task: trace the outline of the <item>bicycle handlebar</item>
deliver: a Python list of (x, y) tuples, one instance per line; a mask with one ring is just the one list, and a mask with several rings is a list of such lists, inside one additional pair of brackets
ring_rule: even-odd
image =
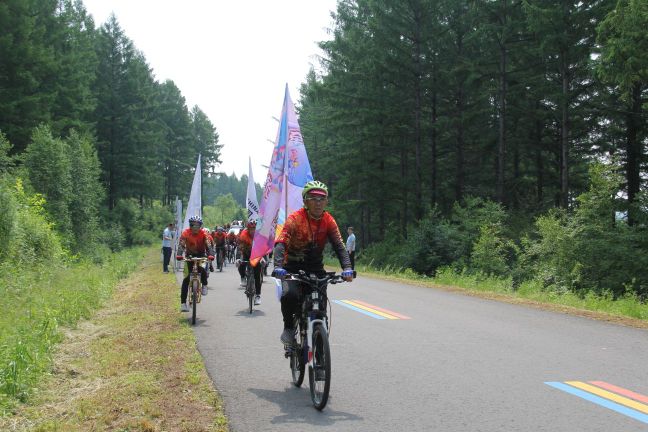
[(319, 278), (314, 275), (309, 275), (301, 269), (298, 273), (287, 273), (284, 279), (289, 280), (295, 280), (307, 283), (308, 284), (313, 284), (313, 282), (317, 282), (316, 286), (326, 282), (331, 284), (335, 284), (345, 282), (341, 275), (334, 272), (327, 272), (325, 277)]
[(185, 257), (180, 261), (185, 261), (200, 262), (204, 262), (208, 261), (208, 258), (206, 257)]

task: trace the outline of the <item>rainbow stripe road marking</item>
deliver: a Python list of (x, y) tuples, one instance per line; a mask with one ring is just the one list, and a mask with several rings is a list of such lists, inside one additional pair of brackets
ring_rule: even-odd
[(358, 300), (334, 300), (334, 302), (341, 305), (376, 319), (403, 320), (412, 319), (409, 317), (398, 313)]
[(648, 424), (648, 396), (643, 395), (602, 381), (591, 381), (587, 383), (578, 381), (568, 381), (564, 382), (545, 382), (545, 384), (579, 397), (624, 415), (628, 416), (644, 423)]

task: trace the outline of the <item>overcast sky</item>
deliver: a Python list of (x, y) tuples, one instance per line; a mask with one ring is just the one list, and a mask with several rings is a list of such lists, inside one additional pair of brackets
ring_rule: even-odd
[(217, 129), (220, 143), (224, 145), (221, 155), (222, 164), (216, 169), (229, 175), (233, 172), (238, 176), (248, 173), (248, 156), (252, 157), (254, 179), (259, 184), (266, 176), (268, 170), (260, 165), (269, 165), (273, 145), (267, 141), (276, 139), (278, 123), (271, 118), (280, 116), (285, 86), (287, 83), (293, 102), (297, 105), (299, 98), (299, 88), (311, 66), (319, 67), (317, 56), (322, 54), (315, 42), (330, 39), (327, 29), (334, 27), (330, 13), (335, 10), (336, 0), (278, 0), (272, 1), (196, 0), (83, 0), (88, 12), (93, 15), (96, 26), (102, 25), (113, 11), (125, 33), (144, 54), (158, 81), (173, 80), (186, 99), (189, 110), (195, 104), (205, 112)]

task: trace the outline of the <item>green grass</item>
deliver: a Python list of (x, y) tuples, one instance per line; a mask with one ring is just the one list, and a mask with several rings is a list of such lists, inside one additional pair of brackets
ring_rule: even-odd
[(13, 264), (0, 265), (0, 372), (0, 415), (6, 415), (16, 401), (25, 401), (29, 396), (33, 387), (50, 368), (52, 349), (62, 338), (59, 326), (74, 326), (81, 318), (87, 318), (110, 296), (117, 281), (127, 275), (142, 259), (144, 249), (139, 248), (126, 250), (106, 257), (104, 263), (100, 265), (85, 262), (75, 263), (50, 262), (32, 266), (17, 267)]
[[(620, 317), (624, 317), (648, 321), (648, 304), (641, 302), (636, 296), (629, 294), (621, 298), (613, 299), (611, 295), (598, 295), (592, 292), (581, 295), (571, 292), (558, 292), (545, 289), (538, 281), (523, 282), (516, 290), (510, 278), (499, 278), (465, 273), (458, 273), (449, 268), (441, 269), (434, 278), (417, 274), (410, 269), (388, 267), (384, 268), (376, 268), (371, 265), (356, 262), (356, 270), (361, 274), (366, 274), (393, 279), (410, 281), (429, 286), (448, 286), (463, 289), (470, 292), (492, 293), (512, 298), (529, 300), (542, 303), (569, 307), (589, 311), (599, 312)], [(332, 267), (338, 268), (339, 264), (333, 259), (328, 259), (326, 263)]]
[(129, 276), (121, 280), (112, 291), (112, 295), (90, 319), (81, 321), (76, 329), (66, 329), (64, 340), (58, 345), (53, 360), (52, 372), (43, 378), (27, 403), (16, 404), (13, 415), (0, 419), (0, 430), (12, 430), (84, 432), (89, 431), (228, 431), (228, 423), (223, 411), (222, 401), (214, 389), (197, 348), (193, 331), (186, 318), (178, 309), (179, 288), (174, 275), (162, 273), (158, 247), (147, 249), (143, 260)]

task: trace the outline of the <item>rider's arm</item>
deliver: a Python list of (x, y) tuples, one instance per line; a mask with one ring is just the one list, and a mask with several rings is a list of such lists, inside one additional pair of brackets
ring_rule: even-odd
[(184, 236), (181, 235), (180, 239), (179, 240), (176, 256), (183, 256), (185, 251), (186, 244), (186, 240)]
[(291, 214), (286, 221), (282, 230), (278, 237), (277, 237), (273, 251), (273, 262), (275, 268), (279, 267), (283, 267), (284, 264), (288, 246), (291, 240), (292, 234), (296, 225), (295, 217)]
[(276, 243), (273, 252), (273, 258), (274, 268), (283, 267), (284, 260), (285, 254), (285, 244), (283, 243)]

